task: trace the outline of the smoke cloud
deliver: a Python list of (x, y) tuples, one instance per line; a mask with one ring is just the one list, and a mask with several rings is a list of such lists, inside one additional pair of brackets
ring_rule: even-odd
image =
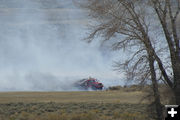
[(91, 77), (95, 77), (101, 81), (106, 86), (122, 84), (123, 75), (115, 73), (112, 69), (112, 61), (116, 59), (116, 53), (110, 52), (106, 49), (101, 49), (98, 41), (88, 44), (81, 39), (87, 36), (87, 23), (91, 20), (88, 19), (86, 11), (78, 8), (73, 4), (72, 0), (0, 0), (0, 65), (0, 91), (50, 91), (73, 90), (77, 90), (71, 86), (76, 81), (83, 78)]

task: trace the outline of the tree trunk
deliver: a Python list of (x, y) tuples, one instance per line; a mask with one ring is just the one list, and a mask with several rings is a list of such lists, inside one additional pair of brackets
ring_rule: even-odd
[(174, 92), (176, 104), (179, 105), (180, 105), (180, 72), (179, 71), (180, 68), (177, 68), (178, 70), (173, 72), (175, 73), (174, 76), (174, 80), (175, 84), (174, 82), (175, 86), (173, 92)]
[(175, 99), (177, 105), (180, 105), (180, 84), (178, 87), (174, 89)]
[(173, 83), (174, 81), (173, 92), (175, 97), (175, 101), (177, 105), (180, 105), (180, 59), (178, 55), (177, 54), (176, 59), (171, 60), (173, 61), (172, 65), (174, 77), (173, 80), (174, 80)]
[(149, 63), (151, 75), (152, 84), (153, 90), (155, 101), (154, 100), (156, 109), (157, 116), (157, 120), (163, 120), (163, 116), (162, 107), (160, 100), (160, 96), (158, 88), (158, 84), (156, 79), (156, 75), (154, 67), (154, 57), (153, 59), (152, 55), (149, 54)]

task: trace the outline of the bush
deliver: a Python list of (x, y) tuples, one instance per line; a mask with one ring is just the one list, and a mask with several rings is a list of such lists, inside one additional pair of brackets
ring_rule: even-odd
[(120, 90), (124, 88), (121, 86), (112, 86), (107, 89), (109, 90)]

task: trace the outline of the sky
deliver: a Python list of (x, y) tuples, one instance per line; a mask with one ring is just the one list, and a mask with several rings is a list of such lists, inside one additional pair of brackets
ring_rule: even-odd
[(81, 79), (90, 77), (95, 77), (107, 87), (115, 85), (124, 85), (124, 75), (113, 70), (113, 61), (123, 59), (125, 55), (120, 52), (114, 52), (105, 46), (101, 46), (98, 40), (95, 40), (89, 44), (83, 40), (88, 34), (88, 24), (93, 21), (88, 17), (88, 13), (77, 6), (73, 4), (72, 0), (0, 0), (0, 66), (0, 91), (67, 91), (76, 90), (76, 88), (72, 87), (73, 83)]

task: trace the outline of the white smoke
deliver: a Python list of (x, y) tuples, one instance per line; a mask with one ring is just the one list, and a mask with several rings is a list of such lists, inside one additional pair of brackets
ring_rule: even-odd
[(71, 85), (76, 81), (80, 79), (89, 77), (89, 76), (98, 78), (106, 86), (119, 84), (123, 84), (122, 79), (123, 76), (112, 71), (112, 61), (116, 58), (114, 53), (104, 52), (103, 49), (99, 49), (100, 44), (96, 41), (91, 44), (88, 44), (81, 40), (88, 35), (86, 33), (86, 25), (89, 21), (86, 16), (86, 12), (76, 7), (71, 0), (0, 0), (0, 49), (0, 91), (20, 91), (24, 90), (29, 91), (35, 91), (74, 90), (74, 89)]

